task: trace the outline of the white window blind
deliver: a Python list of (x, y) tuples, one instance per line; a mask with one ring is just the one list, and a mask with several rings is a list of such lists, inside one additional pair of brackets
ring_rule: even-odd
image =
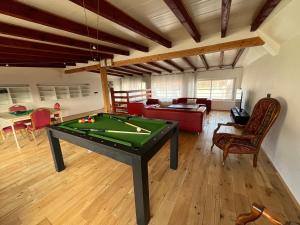
[(196, 97), (201, 98), (219, 99), (222, 100), (231, 100), (233, 97), (234, 83), (234, 79), (213, 80), (202, 80), (198, 79), (196, 83)]
[(178, 98), (182, 96), (183, 76), (181, 75), (165, 75), (163, 76), (152, 76), (151, 79), (151, 86), (152, 94), (153, 98), (157, 98), (161, 100), (162, 101), (170, 101), (175, 98)]
[(144, 82), (142, 78), (122, 78), (121, 81), (121, 87), (120, 87), (122, 91), (137, 90), (141, 90), (146, 89), (146, 85), (145, 80)]

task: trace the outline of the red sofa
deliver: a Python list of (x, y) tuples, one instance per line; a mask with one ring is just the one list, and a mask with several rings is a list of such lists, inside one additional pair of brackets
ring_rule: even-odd
[(144, 108), (144, 114), (143, 112), (144, 117), (149, 118), (154, 118), (158, 119), (171, 120), (178, 121), (180, 130), (192, 132), (202, 132), (203, 126), (203, 116), (204, 118), (203, 112), (199, 111), (195, 111), (179, 110), (164, 108)]
[(199, 104), (201, 104), (206, 105), (206, 109), (208, 114), (211, 110), (211, 100), (206, 98), (190, 98), (184, 97), (186, 98), (180, 98), (174, 99), (172, 100), (172, 104), (178, 104), (182, 103), (183, 104), (187, 104), (189, 98), (190, 100), (194, 99), (197, 101), (194, 103)]

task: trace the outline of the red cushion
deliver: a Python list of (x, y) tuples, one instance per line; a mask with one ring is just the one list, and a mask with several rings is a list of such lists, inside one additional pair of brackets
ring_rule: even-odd
[[(27, 126), (26, 125), (22, 123), (19, 123), (14, 125), (14, 129), (17, 130), (26, 129)], [(6, 133), (12, 132), (12, 127), (10, 126), (3, 128), (3, 131)]]

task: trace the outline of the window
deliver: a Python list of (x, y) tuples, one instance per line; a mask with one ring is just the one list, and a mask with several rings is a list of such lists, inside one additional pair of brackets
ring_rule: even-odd
[(234, 79), (214, 80), (202, 80), (198, 79), (196, 83), (196, 97), (201, 98), (219, 99), (222, 100), (231, 100), (233, 97), (234, 83)]
[(161, 100), (162, 101), (170, 101), (174, 98), (177, 98), (182, 96), (182, 90), (183, 82), (182, 75), (167, 75), (163, 76), (152, 76), (151, 79), (151, 84), (152, 94), (153, 98), (157, 98)]
[[(121, 81), (121, 89), (122, 91), (137, 90), (141, 90), (146, 89), (146, 85), (145, 81), (144, 81), (140, 78), (122, 78)], [(116, 88), (115, 90), (117, 90)]]

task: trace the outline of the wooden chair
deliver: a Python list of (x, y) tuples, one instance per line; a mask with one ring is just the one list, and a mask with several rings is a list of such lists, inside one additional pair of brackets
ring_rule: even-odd
[(36, 137), (35, 136), (35, 132), (40, 130), (50, 125), (51, 121), (51, 115), (50, 110), (41, 108), (34, 110), (31, 114), (31, 121), (32, 121), (31, 125), (27, 127), (27, 131), (31, 134), (33, 138), (37, 145)]
[[(246, 125), (240, 125), (232, 123), (222, 124), (218, 124), (218, 127), (215, 129), (212, 140), (213, 144), (211, 145), (211, 151), (215, 145), (220, 148), (223, 152), (223, 166), (229, 153), (238, 154), (253, 154), (253, 167), (257, 167), (257, 159), (261, 144), (264, 138), (274, 123), (279, 114), (280, 110), (280, 103), (276, 99), (268, 97), (262, 99), (257, 102), (252, 113), (251, 117)], [(232, 126), (243, 131), (241, 135), (226, 133), (218, 133), (221, 126)]]
[(276, 219), (265, 209), (266, 208), (255, 203), (252, 204), (251, 212), (249, 213), (242, 214), (238, 216), (236, 221), (236, 225), (245, 225), (251, 222), (253, 222), (257, 220), (261, 217), (265, 217), (274, 225), (300, 225), (297, 223), (288, 222), (284, 224), (277, 219)]

